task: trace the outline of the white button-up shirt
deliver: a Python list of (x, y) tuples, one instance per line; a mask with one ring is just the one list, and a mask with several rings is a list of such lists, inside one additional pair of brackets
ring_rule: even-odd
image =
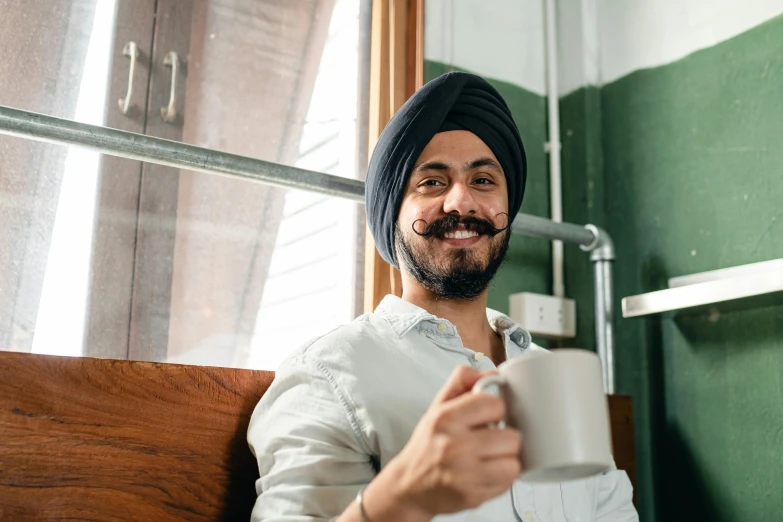
[[(418, 422), (454, 369), (461, 365), (483, 370), (496, 368), (491, 359), (464, 346), (453, 324), (395, 296), (387, 296), (373, 314), (367, 314), (301, 347), (279, 367), (274, 381), (254, 411), (247, 438), (259, 465), (260, 477), (256, 485), (258, 496), (252, 515), (252, 521), (277, 522), (327, 521), (336, 518), (349, 506), (359, 491), (404, 447)], [(632, 500), (632, 488), (625, 471), (613, 470), (595, 477), (558, 484), (532, 484), (516, 481), (510, 491), (472, 510), (435, 517), (435, 522), (588, 522), (624, 522), (639, 521)], [(523, 356), (526, 352), (544, 350), (531, 342), (529, 333), (505, 315), (487, 309), (488, 321), (504, 340), (507, 359)]]

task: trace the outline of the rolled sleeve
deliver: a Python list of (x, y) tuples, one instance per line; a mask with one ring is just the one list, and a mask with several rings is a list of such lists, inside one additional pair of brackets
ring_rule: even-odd
[(295, 522), (331, 520), (340, 515), (353, 500), (360, 488), (369, 483), (375, 475), (371, 453), (352, 417), (352, 412), (330, 374), (316, 362), (300, 355), (285, 362), (277, 371), (275, 380), (254, 411), (248, 431), (248, 442), (258, 462), (260, 477), (256, 483), (257, 499), (250, 521), (279, 522)]

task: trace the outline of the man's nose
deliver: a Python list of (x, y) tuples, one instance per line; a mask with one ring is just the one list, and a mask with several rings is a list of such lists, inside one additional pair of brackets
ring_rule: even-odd
[(477, 210), (477, 204), (472, 195), (467, 185), (463, 183), (455, 183), (451, 185), (446, 193), (443, 205), (443, 211), (447, 214), (455, 213), (464, 216), (474, 214)]

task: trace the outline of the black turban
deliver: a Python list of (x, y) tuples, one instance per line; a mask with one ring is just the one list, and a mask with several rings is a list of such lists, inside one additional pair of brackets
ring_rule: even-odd
[(463, 72), (450, 72), (430, 81), (414, 94), (391, 119), (380, 136), (369, 163), (366, 179), (366, 213), (369, 226), (379, 252), (387, 262), (398, 267), (394, 246), (394, 230), (408, 178), (420, 154), (436, 133), (457, 130), (471, 131), (490, 148), (500, 163), (507, 181), (509, 214), (512, 220), (519, 211), (523, 197), (526, 178), (526, 157), (520, 136), (507, 105), (497, 90), (481, 77)]

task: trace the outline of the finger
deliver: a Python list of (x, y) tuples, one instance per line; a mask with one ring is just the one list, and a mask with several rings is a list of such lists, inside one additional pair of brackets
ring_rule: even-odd
[(496, 495), (502, 493), (510, 488), (513, 483), (520, 475), (522, 471), (521, 465), (519, 459), (515, 456), (511, 457), (500, 457), (484, 460), (474, 467), (473, 474), (476, 487), (490, 489), (496, 491)]
[(447, 433), (458, 433), (471, 430), (476, 428), (485, 427), (489, 424), (501, 421), (505, 415), (505, 406), (502, 400), (498, 397), (487, 394), (470, 394), (466, 393), (441, 405), (437, 421), (437, 428)]
[(470, 367), (464, 366), (459, 366), (454, 370), (444, 386), (443, 386), (433, 402), (435, 404), (440, 404), (462, 395), (470, 391), (478, 380), (490, 373), (497, 373), (493, 371), (489, 372), (480, 372)]
[(506, 483), (496, 483), (485, 486), (476, 486), (476, 491), (478, 495), (480, 495), (483, 500), (482, 504), (493, 500), (499, 497), (507, 495), (513, 486), (514, 482), (513, 480)]
[(448, 469), (449, 484), (456, 489), (465, 493), (481, 497), (479, 502), (474, 503), (477, 505), (508, 490), (520, 474), (521, 468), (518, 457), (500, 457), (482, 460), (470, 458), (466, 458), (453, 462)]
[(500, 429), (487, 428), (475, 430), (465, 435), (467, 444), (472, 452), (480, 459), (491, 459), (501, 457), (518, 457), (521, 448), (522, 440), (520, 432), (514, 429)]

